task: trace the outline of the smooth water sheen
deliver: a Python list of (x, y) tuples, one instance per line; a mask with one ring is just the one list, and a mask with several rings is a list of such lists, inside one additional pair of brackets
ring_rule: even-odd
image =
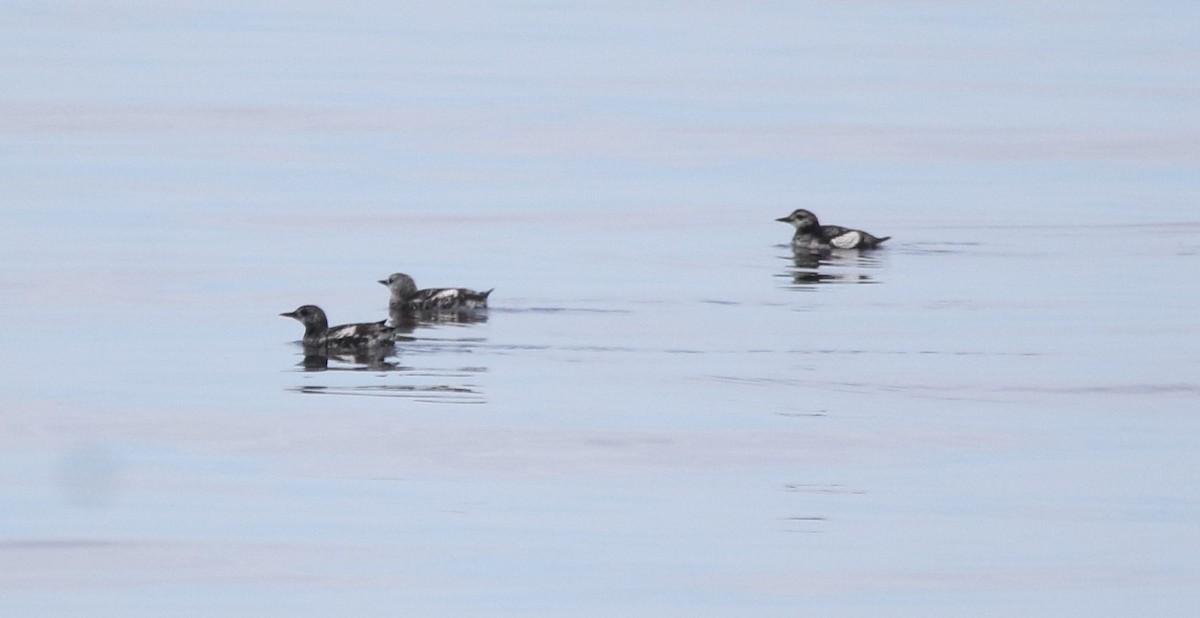
[[(0, 308), (7, 321), (0, 417), (0, 610), (5, 616), (1193, 616), (1200, 612), (1200, 114), (1200, 9), (1179, 2), (823, 3), (610, 3), (589, 8), (533, 2), (409, 4), (247, 1), (240, 3), (10, 3), (0, 8)], [(426, 287), (496, 288), (485, 321), (420, 325), (382, 364), (334, 358), (321, 371), (304, 365), (300, 325), (277, 314), (314, 302), (336, 323), (385, 319), (388, 292), (375, 281), (399, 270)], [(891, 239), (879, 252), (796, 259), (780, 217), (799, 207)]]

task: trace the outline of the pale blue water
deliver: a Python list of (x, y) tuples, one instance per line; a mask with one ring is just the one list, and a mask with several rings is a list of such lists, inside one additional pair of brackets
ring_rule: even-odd
[[(1184, 3), (628, 3), (588, 9), (541, 3), (407, 5), (256, 2), (175, 7), (128, 3), (7, 4), (0, 9), (0, 309), (8, 322), (0, 418), (0, 601), (4, 615), (864, 616), (1195, 615), (1200, 609), (1200, 342), (1195, 285), (1200, 257), (1200, 11)], [(333, 361), (329, 371), (303, 371), (299, 325), (276, 314), (316, 302), (337, 322), (384, 319), (387, 293), (375, 280), (403, 270), (424, 286), (496, 287), (486, 322), (421, 326), (384, 371)], [(881, 252), (796, 264), (780, 217), (798, 207), (893, 239)]]

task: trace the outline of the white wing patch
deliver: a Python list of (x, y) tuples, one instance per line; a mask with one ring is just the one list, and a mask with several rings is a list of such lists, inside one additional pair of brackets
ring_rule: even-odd
[(325, 336), (327, 340), (338, 340), (351, 338), (358, 335), (356, 325), (344, 325), (330, 329)]
[(442, 309), (449, 309), (453, 308), (458, 304), (459, 298), (459, 291), (456, 289), (444, 289), (433, 295), (430, 299), (435, 306)]
[(459, 290), (454, 288), (444, 288), (440, 289), (433, 289), (421, 290), (417, 298), (410, 301), (410, 305), (413, 309), (421, 311), (442, 310), (454, 309), (458, 302), (459, 298)]
[(862, 235), (859, 231), (851, 230), (830, 239), (830, 243), (833, 247), (843, 249), (848, 249), (857, 247), (860, 243), (862, 239)]
[(455, 311), (465, 309), (486, 308), (486, 293), (475, 292), (464, 288), (435, 288), (420, 291), (417, 297), (410, 300), (408, 306), (412, 309), (418, 311)]

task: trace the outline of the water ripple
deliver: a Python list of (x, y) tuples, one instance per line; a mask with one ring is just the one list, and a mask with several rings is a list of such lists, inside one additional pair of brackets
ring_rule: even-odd
[(430, 403), (479, 404), (486, 403), (486, 398), (475, 388), (468, 386), (436, 385), (426, 386), (404, 385), (367, 385), (363, 386), (306, 386), (294, 387), (287, 389), (293, 392), (312, 395), (330, 395), (376, 397), (395, 397)]

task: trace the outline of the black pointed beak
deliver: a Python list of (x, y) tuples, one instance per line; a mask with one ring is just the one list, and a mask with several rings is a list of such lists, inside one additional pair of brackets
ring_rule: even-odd
[(387, 285), (389, 285), (387, 280), (378, 280), (378, 284), (379, 283), (386, 286)]
[(787, 216), (775, 219), (776, 221), (783, 222), (790, 222), (790, 216)]
[(295, 319), (297, 317), (295, 311), (291, 312), (281, 313), (278, 315), (282, 317), (287, 317)]

